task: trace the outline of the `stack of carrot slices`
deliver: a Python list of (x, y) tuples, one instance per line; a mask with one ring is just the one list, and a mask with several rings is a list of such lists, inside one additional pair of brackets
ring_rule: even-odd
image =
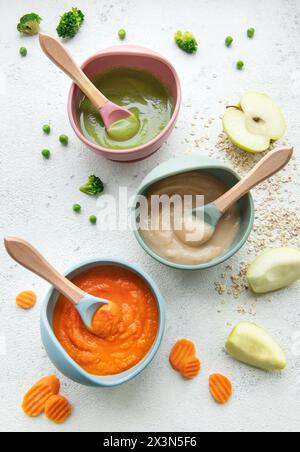
[(60, 385), (58, 378), (54, 375), (50, 375), (43, 378), (33, 385), (29, 391), (26, 394), (23, 400), (22, 407), (23, 411), (30, 417), (36, 417), (44, 412), (48, 418), (50, 420), (56, 423), (64, 423), (71, 414), (71, 405), (63, 396), (59, 395)]
[[(169, 359), (171, 365), (175, 370), (180, 372), (183, 377), (187, 379), (191, 379), (195, 377), (199, 374), (201, 368), (201, 364), (196, 354), (196, 348), (194, 343), (187, 339), (180, 339), (172, 348)], [(231, 398), (232, 392), (232, 385), (228, 378), (220, 374), (212, 374), (209, 379), (209, 386), (211, 394), (215, 401), (220, 404), (225, 404)]]
[(196, 349), (194, 343), (186, 339), (181, 339), (176, 343), (172, 349), (170, 356), (170, 362), (173, 368), (181, 373), (184, 378), (191, 379), (195, 377), (199, 374), (201, 368), (201, 364), (199, 360), (196, 355)]

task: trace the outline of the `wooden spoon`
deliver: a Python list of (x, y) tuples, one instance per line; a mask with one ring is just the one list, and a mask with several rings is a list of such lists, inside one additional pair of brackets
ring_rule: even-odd
[(218, 199), (212, 203), (193, 209), (190, 215), (187, 213), (182, 221), (181, 228), (175, 231), (176, 234), (181, 241), (189, 246), (198, 247), (209, 241), (215, 233), (216, 226), (222, 217), (226, 212), (231, 207), (252, 189), (285, 167), (292, 157), (293, 153), (293, 147), (283, 147), (271, 151), (250, 171), (248, 175), (227, 192)]
[[(95, 86), (76, 63), (70, 54), (60, 41), (48, 35), (39, 32), (39, 39), (41, 47), (44, 52), (49, 58), (53, 62), (68, 75), (89, 99), (99, 112), (103, 120), (106, 129), (109, 130), (113, 124), (126, 118), (129, 120), (121, 124), (126, 134), (126, 126), (129, 130), (132, 138), (137, 132), (139, 127), (139, 123), (136, 117), (128, 110), (108, 100)], [(119, 127), (116, 133), (118, 139), (119, 133)], [(126, 138), (128, 140), (128, 132)]]
[(61, 274), (52, 266), (46, 260), (30, 243), (18, 238), (6, 238), (4, 241), (5, 247), (9, 255), (17, 262), (27, 269), (41, 277), (50, 283), (62, 294), (66, 297), (74, 304), (82, 319), (86, 327), (90, 329), (93, 317), (96, 311), (101, 307), (110, 303), (108, 300), (98, 298), (86, 293)]

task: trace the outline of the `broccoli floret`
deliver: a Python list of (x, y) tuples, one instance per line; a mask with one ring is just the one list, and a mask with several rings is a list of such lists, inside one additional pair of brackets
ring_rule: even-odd
[(197, 41), (195, 37), (191, 32), (187, 32), (177, 31), (175, 34), (175, 41), (178, 46), (183, 50), (188, 53), (194, 53), (197, 51), (198, 45)]
[(88, 180), (86, 184), (80, 187), (80, 191), (89, 195), (94, 196), (104, 191), (104, 185), (100, 178), (94, 175), (88, 177)]
[(20, 21), (18, 25), (17, 24), (17, 29), (20, 33), (24, 33), (30, 35), (34, 35), (38, 33), (40, 28), (40, 24), (42, 20), (42, 18), (38, 15), (34, 13), (29, 13), (20, 18)]
[(77, 34), (84, 19), (84, 15), (81, 10), (76, 8), (72, 8), (72, 10), (63, 14), (57, 27), (57, 32), (59, 37), (64, 38), (73, 38)]

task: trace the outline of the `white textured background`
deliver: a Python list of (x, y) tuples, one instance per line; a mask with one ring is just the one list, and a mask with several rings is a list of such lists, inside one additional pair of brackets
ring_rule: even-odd
[[(297, 147), (300, 138), (299, 121), (300, 68), (299, 64), (300, 4), (298, 0), (77, 0), (23, 0), (1, 0), (0, 57), (0, 124), (1, 136), (0, 159), (0, 236), (17, 235), (32, 241), (62, 271), (91, 256), (102, 255), (118, 256), (140, 264), (157, 282), (166, 298), (167, 308), (167, 328), (162, 346), (155, 360), (143, 374), (130, 383), (112, 390), (82, 387), (62, 377), (62, 391), (74, 405), (74, 414), (64, 426), (55, 426), (44, 417), (29, 419), (23, 413), (19, 406), (25, 391), (40, 377), (55, 371), (41, 344), (39, 329), (39, 313), (48, 285), (13, 263), (6, 255), (1, 244), (0, 251), (0, 431), (183, 431), (300, 431), (300, 359), (297, 339), (300, 329), (300, 293), (298, 285), (269, 297), (261, 297), (256, 308), (256, 322), (267, 328), (281, 341), (288, 355), (289, 367), (282, 375), (272, 375), (248, 368), (231, 360), (222, 349), (231, 325), (241, 320), (253, 320), (253, 315), (237, 313), (237, 306), (251, 302), (251, 295), (246, 293), (238, 301), (227, 295), (221, 297), (214, 291), (214, 281), (220, 279), (221, 268), (201, 273), (186, 274), (162, 267), (143, 253), (129, 232), (102, 233), (88, 224), (88, 216), (96, 211), (95, 201), (79, 193), (78, 188), (89, 174), (95, 173), (104, 178), (109, 193), (116, 193), (119, 185), (129, 185), (133, 191), (146, 174), (160, 162), (187, 152), (205, 153), (214, 147), (222, 127), (218, 118), (227, 102), (235, 102), (246, 89), (262, 90), (275, 97), (284, 109), (289, 125), (288, 139)], [(34, 10), (43, 17), (42, 30), (54, 34), (59, 15), (72, 6), (81, 7), (87, 17), (79, 35), (67, 45), (79, 62), (101, 48), (119, 43), (116, 34), (120, 26), (127, 29), (129, 43), (145, 45), (166, 55), (175, 64), (182, 82), (184, 102), (177, 129), (162, 150), (146, 161), (125, 166), (107, 161), (92, 154), (77, 140), (68, 123), (65, 107), (70, 81), (43, 56), (36, 38), (21, 37), (15, 29), (19, 16)], [(170, 346), (183, 335), (195, 340), (203, 365), (202, 375), (190, 382), (183, 381), (167, 364)], [(230, 403), (221, 408), (212, 401), (207, 388), (207, 379), (211, 372), (223, 372), (233, 380), (234, 395)], [(173, 33), (177, 28), (190, 29), (198, 36), (200, 46), (197, 56), (184, 55), (173, 43)], [(38, 305), (29, 313), (15, 308), (14, 296), (23, 289), (34, 289), (39, 295)], [(209, 136), (197, 149), (190, 135), (195, 112), (201, 112), (193, 128), (196, 137)], [(294, 167), (290, 188), (299, 200), (299, 171)], [(70, 134), (70, 146), (64, 149), (56, 140), (60, 133)], [(235, 37), (235, 46), (229, 50), (224, 47), (224, 39), (229, 33)], [(41, 159), (40, 150), (48, 146), (53, 153), (50, 162)], [(74, 202), (82, 203), (83, 212), (79, 217), (73, 214), (71, 207)], [(41, 125), (49, 121), (52, 127), (51, 136), (42, 136)], [(244, 72), (235, 71), (234, 62), (242, 58), (247, 66)], [(258, 31), (252, 42), (244, 34), (250, 25)], [(28, 47), (28, 56), (22, 59), (17, 52), (21, 45)], [(245, 257), (245, 249), (230, 262), (235, 266)], [(216, 118), (211, 128), (203, 129), (210, 116)]]

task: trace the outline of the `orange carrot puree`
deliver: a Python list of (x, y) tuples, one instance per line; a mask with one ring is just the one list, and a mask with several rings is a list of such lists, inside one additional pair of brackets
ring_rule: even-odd
[(156, 338), (159, 320), (157, 303), (149, 286), (138, 276), (129, 270), (114, 266), (104, 267), (100, 266), (84, 272), (73, 280), (76, 285), (86, 292), (98, 297), (109, 299), (112, 304), (99, 309), (94, 316), (92, 327), (95, 335), (85, 327), (75, 307), (65, 297), (61, 296), (58, 301), (55, 308), (53, 322), (54, 333), (61, 344), (70, 357), (89, 373), (100, 376), (113, 375), (125, 371), (134, 366), (143, 359), (150, 350)]

